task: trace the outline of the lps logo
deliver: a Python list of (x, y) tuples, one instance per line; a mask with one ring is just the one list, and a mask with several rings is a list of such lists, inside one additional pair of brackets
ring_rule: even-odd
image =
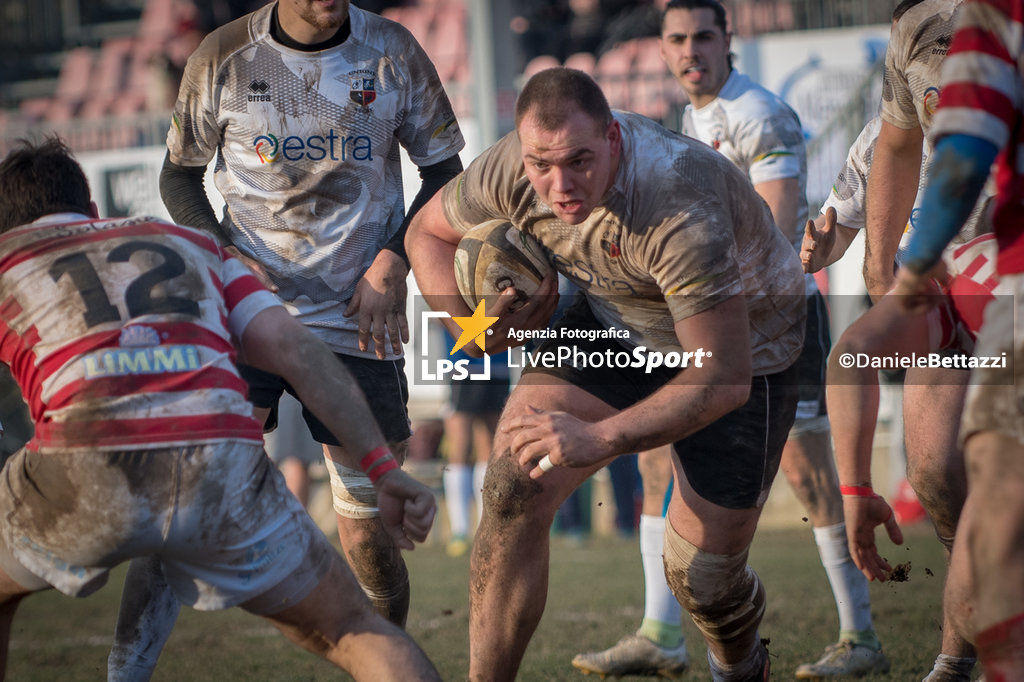
[(450, 317), (447, 312), (421, 311), (421, 329), (424, 333), (421, 351), (421, 380), (432, 380), (455, 379), (490, 380), (490, 356), (486, 354), (485, 339), (490, 327), (497, 321), (498, 317), (487, 317), (485, 311), (485, 302), (481, 300), (472, 316), (452, 317), (453, 321), (461, 328), (462, 332), (448, 355), (452, 355), (471, 343), (475, 343), (485, 354), (483, 359), (482, 372), (471, 373), (472, 363), (467, 359), (452, 360), (447, 358), (430, 359), (427, 329), (430, 319)]

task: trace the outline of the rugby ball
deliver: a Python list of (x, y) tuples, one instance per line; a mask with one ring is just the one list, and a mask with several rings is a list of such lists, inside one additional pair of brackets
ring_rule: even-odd
[(554, 270), (538, 242), (528, 234), (519, 230), (507, 220), (497, 219), (479, 224), (464, 234), (457, 247), (455, 255), (455, 272), (458, 288), (465, 302), (471, 309), (475, 309), (482, 298), (490, 300), (506, 288), (512, 287), (517, 291), (516, 299), (511, 308), (512, 312), (524, 305), (537, 290), (543, 279)]

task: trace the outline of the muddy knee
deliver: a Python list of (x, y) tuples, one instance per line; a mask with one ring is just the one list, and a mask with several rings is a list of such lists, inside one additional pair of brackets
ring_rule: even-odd
[(748, 551), (732, 555), (718, 555), (703, 551), (680, 536), (670, 524), (666, 524), (665, 549), (666, 576), (669, 586), (685, 610), (689, 612), (694, 623), (710, 643), (717, 642), (720, 650), (734, 649), (740, 654), (745, 654), (763, 616), (765, 608), (765, 592), (755, 572), (746, 564)]
[(923, 507), (927, 512), (940, 536), (950, 536), (955, 533), (966, 496), (966, 481), (961, 482), (953, 480), (942, 472), (910, 466), (907, 472), (907, 479)]
[(535, 500), (544, 490), (539, 482), (532, 480), (507, 450), (502, 456), (494, 458), (489, 463), (483, 486), (482, 497), (485, 516), (501, 521), (511, 521), (526, 515), (534, 510)]

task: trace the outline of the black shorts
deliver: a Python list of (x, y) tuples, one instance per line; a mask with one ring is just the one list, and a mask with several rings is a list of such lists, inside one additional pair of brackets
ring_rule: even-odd
[[(365, 395), (368, 404), (388, 442), (395, 443), (407, 440), (412, 435), (407, 409), (409, 394), (407, 378), (404, 371), (404, 359), (392, 360), (377, 360), (341, 354), (334, 354), (353, 376)], [(280, 377), (247, 365), (239, 365), (240, 374), (249, 385), (249, 399), (257, 408), (271, 408), (264, 427), (266, 433), (277, 427), (277, 404), (284, 390), (298, 397), (292, 387)], [(329, 445), (341, 445), (330, 431), (303, 405), (302, 414), (312, 436), (317, 442)], [(339, 409), (345, 409), (345, 405), (339, 405)]]
[(486, 380), (462, 379), (451, 381), (449, 405), (452, 411), (478, 416), (494, 413), (500, 413), (503, 408), (510, 391), (510, 382), (507, 378), (493, 378)]
[[(732, 509), (747, 509), (763, 506), (779, 466), (782, 452), (795, 418), (799, 392), (797, 363), (777, 374), (753, 377), (749, 399), (745, 404), (697, 432), (673, 444), (675, 453), (680, 460), (688, 482), (701, 497), (715, 504)], [(555, 376), (580, 388), (620, 411), (648, 397), (677, 374), (677, 369), (659, 367), (646, 374), (642, 369), (610, 367), (579, 369), (568, 365), (551, 368), (528, 366), (522, 372)], [(544, 340), (537, 352), (557, 352), (558, 345), (572, 345), (586, 353), (629, 352), (628, 348), (614, 339), (598, 338), (592, 341), (584, 338), (563, 339), (556, 333), (557, 339)], [(602, 328), (583, 298), (569, 307), (554, 327), (580, 330)]]
[(817, 418), (827, 414), (825, 392), (827, 361), (831, 348), (831, 339), (828, 313), (824, 298), (817, 290), (813, 295), (807, 297), (807, 312), (805, 336), (803, 350), (796, 362), (799, 384), (799, 399), (796, 418), (800, 420)]

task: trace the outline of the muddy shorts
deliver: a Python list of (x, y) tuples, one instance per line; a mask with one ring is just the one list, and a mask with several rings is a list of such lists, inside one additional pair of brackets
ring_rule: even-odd
[(36, 590), (51, 586), (70, 596), (86, 596), (105, 584), (109, 569), (135, 556), (157, 555), (168, 583), (182, 603), (204, 611), (240, 605), (255, 613), (269, 615), (295, 604), (308, 595), (328, 570), (334, 552), (325, 537), (285, 485), (283, 478), (257, 443), (224, 441), (213, 444), (175, 448), (106, 452), (82, 450), (43, 454), (22, 450), (12, 456), (0, 474), (0, 567), (25, 588)]
[(974, 433), (981, 431), (993, 431), (1024, 444), (1024, 412), (1021, 408), (1024, 403), (1024, 317), (1018, 307), (1024, 299), (1024, 274), (1003, 275), (994, 292), (995, 297), (984, 310), (984, 321), (973, 353), (976, 360), (985, 360), (989, 367), (972, 368), (961, 426), (961, 443)]
[[(753, 377), (748, 402), (688, 437), (674, 443), (674, 453), (680, 460), (688, 482), (701, 497), (715, 504), (732, 509), (745, 509), (763, 506), (780, 463), (782, 452), (795, 418), (799, 394), (798, 362), (776, 374)], [(679, 370), (659, 366), (648, 373), (639, 368), (609, 366), (581, 369), (565, 363), (556, 367), (529, 366), (523, 369), (524, 374), (547, 374), (572, 384), (619, 410), (625, 409), (649, 396), (675, 376)], [(579, 338), (563, 339), (559, 331), (554, 339), (545, 340), (537, 349), (538, 353), (556, 353), (559, 345), (568, 344), (588, 355), (629, 352), (628, 348), (612, 338)], [(602, 329), (581, 296), (554, 326), (575, 330)]]

